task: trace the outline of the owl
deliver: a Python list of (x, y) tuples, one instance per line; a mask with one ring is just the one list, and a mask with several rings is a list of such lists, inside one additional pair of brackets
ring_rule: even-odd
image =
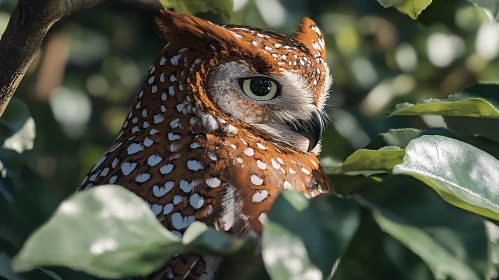
[[(331, 191), (332, 187), (319, 162), (320, 142), (326, 116), (323, 109), (332, 80), (325, 60), (326, 52), (324, 37), (315, 23), (306, 17), (301, 21), (299, 30), (291, 36), (251, 27), (230, 25), (217, 25), (193, 16), (162, 9), (157, 19), (158, 33), (167, 43), (152, 66), (112, 147), (102, 156), (82, 182), (81, 190), (104, 184), (121, 185), (144, 199), (158, 219), (169, 231), (180, 237), (192, 221), (200, 221), (218, 230), (253, 241), (256, 252), (261, 249), (261, 232), (271, 206), (280, 192), (286, 189), (297, 190), (310, 197)], [(218, 257), (181, 253), (168, 262), (163, 269), (144, 279), (213, 279), (220, 261)]]

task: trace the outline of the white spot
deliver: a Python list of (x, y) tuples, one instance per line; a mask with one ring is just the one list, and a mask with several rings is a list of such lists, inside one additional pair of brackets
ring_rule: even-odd
[(180, 135), (176, 134), (170, 132), (168, 135), (168, 139), (171, 141), (177, 140), (180, 139)]
[(304, 167), (303, 168), (302, 166), (301, 171), (307, 175), (310, 175), (310, 171), (308, 170)]
[(167, 111), (167, 109), (165, 105), (161, 105), (161, 107), (160, 108), (163, 113)]
[(265, 170), (266, 168), (266, 164), (261, 161), (262, 160), (257, 160), (257, 167), (260, 169)]
[(136, 154), (144, 149), (143, 145), (139, 143), (133, 143), (128, 147), (127, 151), (128, 155)]
[(164, 91), (161, 96), (162, 101), (166, 101), (167, 99), (167, 95)]
[(137, 175), (135, 179), (136, 182), (141, 183), (145, 182), (150, 179), (151, 175), (148, 173), (140, 173), (142, 174)]
[(153, 135), (154, 135), (160, 132), (158, 131), (160, 130), (155, 129), (151, 129), (150, 133), (148, 134)]
[(115, 176), (112, 176), (109, 181), (109, 184), (114, 184), (116, 182), (117, 178), (116, 174)]
[(267, 190), (262, 190), (255, 192), (255, 193), (252, 198), (252, 202), (261, 202), (267, 198), (269, 193), (268, 192)]
[(155, 115), (154, 116), (154, 123), (157, 124), (158, 124), (164, 121), (165, 117), (163, 115), (157, 114)]
[(123, 164), (122, 162), (121, 168), (122, 172), (124, 175), (128, 175), (132, 172), (133, 172), (137, 165), (137, 163), (133, 163), (125, 162)]
[(101, 171), (100, 174), (101, 177), (104, 177), (108, 175), (109, 169), (107, 166), (106, 168)]
[(157, 91), (157, 85), (153, 85), (155, 86), (152, 86), (151, 92), (154, 93), (158, 92)]
[(284, 165), (284, 163), (282, 159), (278, 157), (277, 160), (280, 164)]
[(165, 64), (166, 60), (166, 59), (164, 56), (162, 59), (161, 57), (160, 64), (161, 66)]
[(201, 208), (204, 203), (204, 197), (200, 196), (198, 195), (200, 194), (194, 193), (190, 198), (190, 204), (194, 209), (198, 209)]
[(95, 181), (97, 177), (99, 172), (96, 172), (96, 173), (92, 175), (89, 179), (92, 183), (93, 182)]
[(182, 229), (187, 227), (195, 220), (195, 216), (191, 215), (192, 216), (187, 216), (183, 217), (181, 214), (182, 213), (175, 212), (177, 213), (172, 214), (171, 218), (172, 220), (172, 224), (175, 228), (180, 229)]
[(195, 160), (189, 160), (187, 163), (187, 167), (188, 169), (193, 171), (197, 171), (201, 169), (203, 169), (203, 167), (199, 161)]
[(160, 82), (164, 82), (164, 73), (161, 73), (160, 78)]
[(318, 189), (317, 187), (318, 191), (322, 193), (323, 191), (322, 186), (320, 185), (318, 185)]
[(243, 163), (243, 159), (241, 157), (237, 157), (236, 160), (238, 162), (241, 164)]
[(106, 156), (104, 156), (99, 159), (99, 160), (92, 169), (91, 172), (95, 171), (105, 160), (106, 158)]
[(251, 148), (246, 148), (244, 151), (244, 153), (248, 156), (253, 156), (254, 154), (254, 150)]
[(212, 161), (217, 161), (217, 157), (214, 153), (210, 152), (208, 152), (207, 155)]
[(146, 128), (150, 126), (150, 125), (146, 120), (143, 124), (143, 128)]
[(193, 181), (189, 183), (188, 181), (182, 180), (180, 182), (180, 189), (184, 191), (185, 193), (189, 193), (198, 183), (198, 181)]
[(205, 183), (207, 183), (205, 184), (212, 188), (216, 188), (220, 186), (221, 182), (221, 180), (217, 178), (213, 177), (206, 179)]
[(280, 168), (280, 164), (278, 163), (272, 158), (271, 161), (272, 167), (276, 168), (274, 169), (278, 169)]
[(208, 208), (208, 213), (206, 214), (210, 215), (213, 211), (213, 205), (209, 205)]
[(256, 144), (259, 149), (263, 150), (267, 150), (267, 149), (263, 144), (259, 143)]
[(177, 119), (172, 120), (170, 123), (171, 128), (175, 128), (179, 127), (179, 118), (175, 118)]
[(181, 55), (177, 55), (173, 56), (170, 60), (171, 64), (174, 65), (178, 65), (178, 61)]
[(171, 173), (174, 167), (172, 164), (167, 164), (160, 168), (160, 173), (164, 175)]
[(136, 126), (132, 128), (132, 133), (135, 133), (140, 131), (140, 128), (137, 126)]
[(147, 159), (147, 164), (152, 167), (155, 166), (161, 162), (162, 158), (160, 155), (156, 154), (157, 155), (153, 155), (149, 156), (148, 161)]
[(283, 183), (284, 189), (292, 189), (293, 187), (288, 181), (284, 181), (284, 185)]
[(155, 78), (154, 76), (151, 76), (148, 81), (149, 86), (150, 85), (154, 82)]
[(259, 220), (261, 224), (264, 224), (265, 223), (267, 219), (267, 215), (265, 213), (261, 213), (258, 218), (258, 220)]
[(170, 81), (172, 82), (177, 81), (177, 80), (174, 74), (173, 74), (171, 75), (170, 76)]
[(173, 86), (170, 86), (169, 89), (169, 93), (172, 97), (173, 96), (175, 95), (175, 91)]
[(174, 205), (172, 203), (168, 203), (170, 204), (165, 205), (163, 210), (163, 214), (169, 214), (172, 212)]
[(184, 109), (184, 104), (180, 103), (182, 104), (178, 104), (176, 105), (176, 109), (179, 113), (180, 112)]
[(238, 133), (238, 129), (232, 125), (230, 124), (229, 124), (223, 129), (229, 134), (236, 134)]
[(153, 188), (153, 194), (157, 197), (162, 197), (172, 189), (174, 185), (174, 183), (173, 181), (169, 181), (165, 183), (163, 187), (159, 187), (158, 185), (154, 185)]
[(153, 146), (151, 145), (155, 142), (154, 141), (146, 137), (143, 142), (144, 146), (148, 147)]
[(250, 179), (252, 183), (252, 184), (257, 185), (262, 185), (263, 183), (263, 179), (260, 178), (256, 175), (252, 175), (251, 174)]
[(296, 171), (294, 169), (290, 168), (289, 167), (289, 172), (292, 174), (296, 174)]
[(190, 148), (195, 149), (201, 147), (201, 145), (199, 143), (195, 142), (196, 143), (191, 143), (190, 146)]
[(151, 207), (152, 212), (156, 215), (158, 215), (162, 212), (163, 208), (163, 206), (159, 204), (152, 204)]

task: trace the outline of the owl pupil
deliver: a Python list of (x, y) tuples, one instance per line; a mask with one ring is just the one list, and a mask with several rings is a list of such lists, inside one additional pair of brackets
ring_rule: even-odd
[(250, 83), (250, 89), (252, 93), (258, 96), (264, 96), (268, 94), (271, 91), (272, 87), (271, 81), (267, 79), (252, 79)]

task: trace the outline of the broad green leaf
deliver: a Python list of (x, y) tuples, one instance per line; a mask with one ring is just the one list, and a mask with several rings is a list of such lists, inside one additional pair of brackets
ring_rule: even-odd
[(395, 166), (392, 173), (412, 176), (422, 181), (431, 187), (443, 198), (448, 202), (458, 207), (494, 219), (499, 220), (499, 161), (494, 157), (475, 147), (460, 141), (442, 136), (423, 136), (410, 142), (406, 149), (406, 155), (402, 164)]
[(179, 12), (191, 14), (195, 14), (199, 12), (211, 12), (219, 14), (228, 19), (232, 13), (233, 5), (233, 0), (160, 0), (161, 4), (166, 8), (173, 8)]
[(499, 261), (498, 257), (499, 251), (499, 227), (495, 224), (489, 221), (484, 221), (488, 239), (488, 244), (489, 254), (488, 259), (487, 270), (485, 274), (486, 279), (494, 279), (499, 273)]
[(462, 135), (477, 135), (485, 137), (493, 140), (499, 143), (499, 129), (491, 129), (491, 127), (499, 127), (499, 119), (487, 119), (467, 117), (444, 116), (444, 120), (447, 125), (449, 129)]
[(431, 128), (422, 130), (410, 128), (405, 128), (401, 129), (391, 129), (387, 132), (376, 135), (371, 141), (371, 142), (364, 147), (366, 149), (375, 150), (380, 149), (387, 146), (393, 146), (405, 149), (409, 142), (414, 139), (423, 135), (442, 135), (450, 137), (457, 137), (454, 133), (442, 128)]
[(398, 164), (401, 163), (405, 154), (404, 150), (397, 147), (390, 148), (386, 147), (384, 149), (376, 150), (361, 149), (356, 151), (345, 160), (340, 169), (340, 173), (351, 175), (363, 175), (368, 176), (379, 173), (385, 173), (390, 172), (393, 167)]
[(19, 99), (13, 97), (9, 104), (9, 105), (0, 119), (0, 143), (2, 148), (13, 150), (21, 154), (23, 151), (32, 149), (35, 136), (35, 124), (33, 119), (30, 115), (28, 107)]
[(499, 18), (499, 1), (497, 0), (468, 0), (476, 5), (485, 9), (487, 13), (490, 13), (490, 15), (496, 22)]
[(431, 4), (432, 0), (378, 0), (378, 1), (384, 8), (393, 7), (399, 10), (399, 11), (408, 15), (413, 19), (416, 19), (422, 11), (428, 7)]
[(290, 191), (285, 191), (276, 199), (263, 230), (262, 240), (263, 244), (263, 256), (267, 270), (273, 279), (327, 279), (335, 263), (345, 251), (359, 224), (359, 216), (360, 212), (358, 206), (350, 200), (339, 198), (333, 195), (323, 195), (309, 200), (301, 193)]
[(373, 210), (373, 217), (381, 228), (386, 232), (403, 244), (426, 262), (436, 276), (440, 278), (444, 275), (457, 280), (476, 280), (480, 279), (473, 270), (472, 270), (463, 262), (459, 260), (433, 239), (426, 232), (421, 229), (405, 223), (401, 220), (391, 217), (390, 213), (385, 213), (379, 210)]
[(390, 236), (386, 236), (383, 242), (384, 250), (388, 257), (401, 274), (403, 274), (407, 280), (429, 280), (434, 278), (428, 266), (416, 255), (410, 250), (394, 238)]
[(481, 118), (499, 119), (499, 85), (487, 84), (478, 84), (448, 97), (444, 99), (429, 99), (416, 104), (404, 103), (397, 105), (395, 109), (391, 112), (390, 116), (401, 115), (430, 115), (453, 116), (459, 116)]
[(129, 276), (149, 274), (159, 268), (174, 254), (184, 250), (195, 250), (199, 248), (203, 248), (212, 252), (231, 252), (243, 244), (240, 239), (230, 243), (225, 235), (198, 223), (194, 222), (186, 231), (183, 240), (167, 230), (157, 221), (155, 216), (143, 200), (121, 186), (106, 185), (93, 188), (87, 191), (77, 193), (62, 203), (48, 222), (32, 234), (14, 260), (13, 265), (14, 270), (20, 272), (44, 266), (63, 266), (82, 271), (104, 278), (120, 278)]

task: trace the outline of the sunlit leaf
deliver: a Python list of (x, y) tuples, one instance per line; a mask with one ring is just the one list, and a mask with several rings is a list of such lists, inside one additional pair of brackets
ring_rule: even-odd
[(276, 200), (263, 231), (263, 256), (267, 270), (273, 279), (325, 279), (330, 274), (335, 263), (345, 251), (359, 224), (359, 216), (360, 212), (358, 206), (350, 200), (339, 198), (333, 195), (323, 195), (309, 200), (301, 193), (290, 191), (284, 191)]
[(410, 142), (406, 149), (406, 155), (402, 164), (395, 166), (393, 174), (403, 174), (412, 176), (422, 181), (437, 191), (445, 200), (454, 205), (490, 218), (499, 219), (499, 160), (477, 148), (463, 142), (442, 136), (422, 136)]
[(391, 116), (400, 115), (430, 115), (453, 116), (499, 119), (499, 85), (485, 84), (478, 84), (448, 97), (444, 99), (429, 99), (416, 104), (404, 103), (397, 105), (395, 109), (391, 112)]
[(158, 222), (150, 209), (143, 200), (122, 187), (109, 185), (92, 188), (87, 191), (78, 193), (63, 202), (49, 221), (32, 234), (22, 249), (14, 259), (13, 266), (14, 270), (20, 272), (44, 266), (63, 266), (82, 271), (104, 278), (118, 278), (135, 275), (143, 275), (151, 273), (163, 265), (173, 255), (183, 250), (201, 250), (220, 253), (234, 251), (244, 243), (240, 240), (233, 240), (221, 233), (195, 222), (186, 230), (183, 240), (168, 231)]
[(173, 8), (179, 12), (191, 14), (195, 14), (199, 12), (211, 12), (219, 14), (223, 16), (228, 19), (232, 13), (233, 5), (233, 0), (160, 0), (161, 4), (166, 8)]
[(408, 15), (413, 19), (416, 19), (422, 11), (428, 7), (431, 4), (432, 0), (378, 0), (378, 1), (384, 8), (393, 7), (399, 10), (399, 11)]
[(463, 262), (459, 260), (433, 239), (425, 232), (421, 229), (407, 224), (402, 221), (390, 216), (390, 213), (385, 213), (376, 209), (373, 213), (374, 218), (380, 227), (424, 260), (432, 270), (434, 274), (440, 276), (445, 275), (453, 279), (460, 280), (471, 280), (480, 279), (473, 270), (472, 270)]

